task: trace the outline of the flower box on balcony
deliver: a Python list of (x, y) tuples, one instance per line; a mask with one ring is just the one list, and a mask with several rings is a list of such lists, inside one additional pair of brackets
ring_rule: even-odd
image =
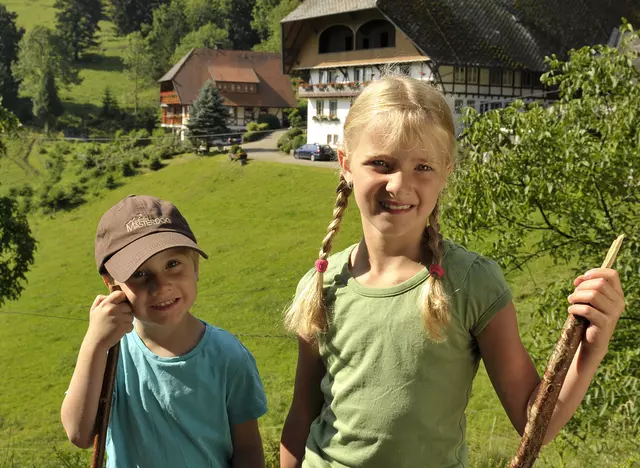
[(336, 122), (340, 122), (340, 120), (337, 116), (333, 115), (329, 115), (319, 114), (321, 115), (316, 115), (312, 117), (313, 120), (317, 122), (330, 122), (334, 123)]

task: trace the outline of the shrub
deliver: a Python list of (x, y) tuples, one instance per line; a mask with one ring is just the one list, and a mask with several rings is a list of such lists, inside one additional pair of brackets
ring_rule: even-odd
[(254, 131), (247, 131), (247, 132), (243, 134), (242, 139), (243, 142), (250, 142), (259, 140), (262, 136), (262, 134)]
[(307, 135), (306, 134), (302, 134), (295, 137), (291, 140), (291, 149), (294, 150), (299, 147), (305, 144), (307, 139)]
[(114, 176), (111, 174), (109, 174), (106, 178), (105, 183), (105, 187), (110, 190), (111, 190), (117, 187)]
[(304, 130), (298, 127), (295, 127), (288, 130), (285, 135), (289, 137), (290, 138), (300, 135), (304, 133)]
[(269, 124), (265, 122), (266, 123), (262, 123), (258, 124), (258, 130), (261, 131), (266, 131), (270, 130), (270, 128)]
[(242, 151), (242, 149), (240, 145), (235, 144), (230, 148), (229, 152), (233, 154), (237, 154), (240, 151)]
[(149, 167), (151, 170), (156, 171), (160, 169), (164, 166), (161, 161), (159, 157), (158, 158), (157, 156), (152, 159), (150, 164)]
[(279, 119), (277, 116), (269, 114), (259, 116), (257, 120), (258, 124), (265, 124), (269, 125), (264, 129), (273, 129), (273, 130), (281, 128), (281, 124)]
[(258, 122), (252, 121), (246, 125), (246, 131), (249, 132), (254, 132), (258, 130), (259, 128)]
[(45, 185), (41, 191), (40, 202), (39, 201), (40, 206), (46, 210), (61, 210), (70, 209), (76, 206), (83, 204), (85, 201), (83, 197), (86, 191), (84, 187), (75, 183), (73, 183), (66, 186), (58, 185), (51, 186)]
[(130, 177), (135, 175), (136, 173), (135, 169), (133, 167), (131, 162), (130, 161), (126, 161), (121, 164), (122, 175), (125, 177)]

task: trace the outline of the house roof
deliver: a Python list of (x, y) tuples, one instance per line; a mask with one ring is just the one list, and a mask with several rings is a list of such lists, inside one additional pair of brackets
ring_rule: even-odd
[(258, 83), (258, 93), (231, 93), (219, 91), (227, 105), (254, 107), (262, 107), (285, 108), (296, 107), (297, 104), (289, 76), (281, 73), (281, 59), (280, 54), (275, 53), (197, 48), (192, 50), (175, 65), (158, 81), (171, 81), (182, 105), (188, 105), (194, 102), (206, 81), (212, 78), (222, 81), (234, 81), (237, 77), (239, 82)]
[(374, 8), (376, 7), (376, 0), (306, 0), (280, 22), (287, 22), (296, 21), (324, 16)]
[[(633, 0), (545, 0), (515, 2), (511, 0), (450, 0), (444, 1), (424, 0), (305, 0), (303, 4), (284, 19), (283, 23), (332, 14), (344, 13), (357, 4), (362, 7), (372, 4), (411, 40), (420, 50), (437, 64), (445, 64), (513, 68), (524, 68), (537, 71), (545, 71), (544, 57), (553, 54), (565, 59), (570, 49), (598, 43), (607, 43), (614, 28), (621, 24), (621, 17), (626, 17), (631, 23), (640, 22), (640, 2)], [(286, 65), (293, 63), (289, 57), (284, 57)]]
[(260, 81), (253, 68), (221, 67), (211, 65), (209, 68), (210, 74), (215, 81), (225, 82), (246, 83), (259, 83)]

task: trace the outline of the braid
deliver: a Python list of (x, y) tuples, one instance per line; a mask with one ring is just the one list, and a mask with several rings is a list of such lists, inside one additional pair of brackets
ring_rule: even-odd
[[(424, 325), (427, 332), (433, 341), (437, 342), (441, 342), (446, 339), (443, 329), (449, 325), (450, 321), (450, 316), (448, 308), (448, 299), (444, 287), (442, 278), (431, 275), (424, 286), (422, 293), (422, 316)], [(431, 252), (432, 264), (442, 265), (444, 249), (442, 236), (440, 232), (439, 215), (439, 201), (434, 208), (429, 218), (429, 226), (425, 229), (427, 240), (427, 246)]]
[(345, 179), (341, 176), (337, 189), (336, 188), (337, 195), (334, 207), (332, 220), (327, 229), (327, 233), (322, 242), (322, 246), (319, 253), (319, 259), (327, 259), (332, 248), (332, 242), (339, 229), (342, 219), (343, 214), (347, 207), (348, 203), (348, 199), (352, 191)]
[(440, 265), (442, 264), (443, 250), (443, 239), (440, 232), (439, 213), (440, 210), (438, 201), (435, 206), (429, 218), (429, 224), (426, 230), (428, 238), (428, 245), (432, 254), (432, 263)]
[[(310, 280), (302, 292), (298, 295), (285, 315), (285, 324), (288, 329), (310, 339), (320, 332), (326, 331), (328, 321), (323, 297), (324, 275), (322, 271), (315, 271), (315, 278)], [(338, 232), (352, 189), (341, 175), (337, 190), (337, 195), (333, 211), (333, 217), (328, 227), (319, 252), (319, 259), (327, 260), (331, 251), (333, 239)]]

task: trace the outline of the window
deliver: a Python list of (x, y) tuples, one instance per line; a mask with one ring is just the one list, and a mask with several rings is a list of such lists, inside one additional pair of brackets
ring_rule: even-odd
[(399, 66), (400, 70), (400, 74), (407, 76), (410, 76), (411, 74), (411, 64), (400, 64)]
[(501, 70), (490, 69), (490, 85), (495, 86), (500, 86), (502, 83), (502, 74)]
[(470, 107), (475, 108), (475, 100), (469, 99), (467, 101), (467, 106)]
[(244, 120), (246, 121), (250, 121), (254, 119), (254, 115), (253, 108), (251, 107), (245, 107), (244, 110)]
[(463, 99), (455, 99), (454, 104), (454, 110), (456, 113), (460, 113), (461, 110), (464, 104), (464, 103)]
[(521, 86), (526, 87), (524, 86), (529, 87), (533, 86), (533, 77), (532, 73), (524, 71), (523, 71), (521, 75)]
[(355, 47), (356, 50), (364, 49), (379, 48), (395, 47), (396, 37), (396, 31), (394, 26), (388, 21), (381, 19), (374, 19), (360, 26), (356, 34)]
[(511, 70), (504, 70), (502, 80), (503, 78), (503, 85), (506, 86), (513, 86), (513, 71)]
[(362, 69), (358, 68), (354, 69), (354, 81), (358, 82), (361, 81), (362, 77)]
[(331, 144), (332, 136), (333, 135), (329, 134), (327, 136), (327, 144)]
[(478, 83), (479, 75), (479, 69), (474, 67), (469, 67), (468, 70), (468, 83), (472, 84), (476, 84)]
[(335, 134), (333, 136), (333, 144), (336, 145), (338, 144), (338, 136), (339, 135)]
[(480, 108), (480, 113), (483, 113), (488, 111), (489, 109), (489, 103), (481, 103)]
[(319, 45), (318, 52), (321, 54), (335, 52), (341, 52), (353, 50), (353, 31), (348, 27), (344, 25), (336, 25), (328, 28), (321, 33), (319, 40)]
[(380, 35), (380, 46), (381, 48), (388, 47), (389, 41), (389, 36), (388, 32), (381, 32)]
[(316, 115), (323, 115), (324, 113), (324, 100), (317, 100), (316, 103)]
[(454, 82), (459, 83), (464, 83), (465, 81), (466, 71), (465, 67), (454, 67)]
[(492, 102), (490, 105), (490, 109), (498, 109), (502, 107), (502, 103), (500, 102)]
[(329, 103), (329, 113), (330, 117), (336, 117), (337, 113), (337, 100), (330, 100)]
[(323, 70), (319, 72), (319, 83), (326, 83), (327, 76), (326, 71)]
[(328, 71), (327, 72), (327, 82), (330, 83), (334, 83), (336, 79), (336, 75), (335, 71), (331, 70), (330, 70)]

